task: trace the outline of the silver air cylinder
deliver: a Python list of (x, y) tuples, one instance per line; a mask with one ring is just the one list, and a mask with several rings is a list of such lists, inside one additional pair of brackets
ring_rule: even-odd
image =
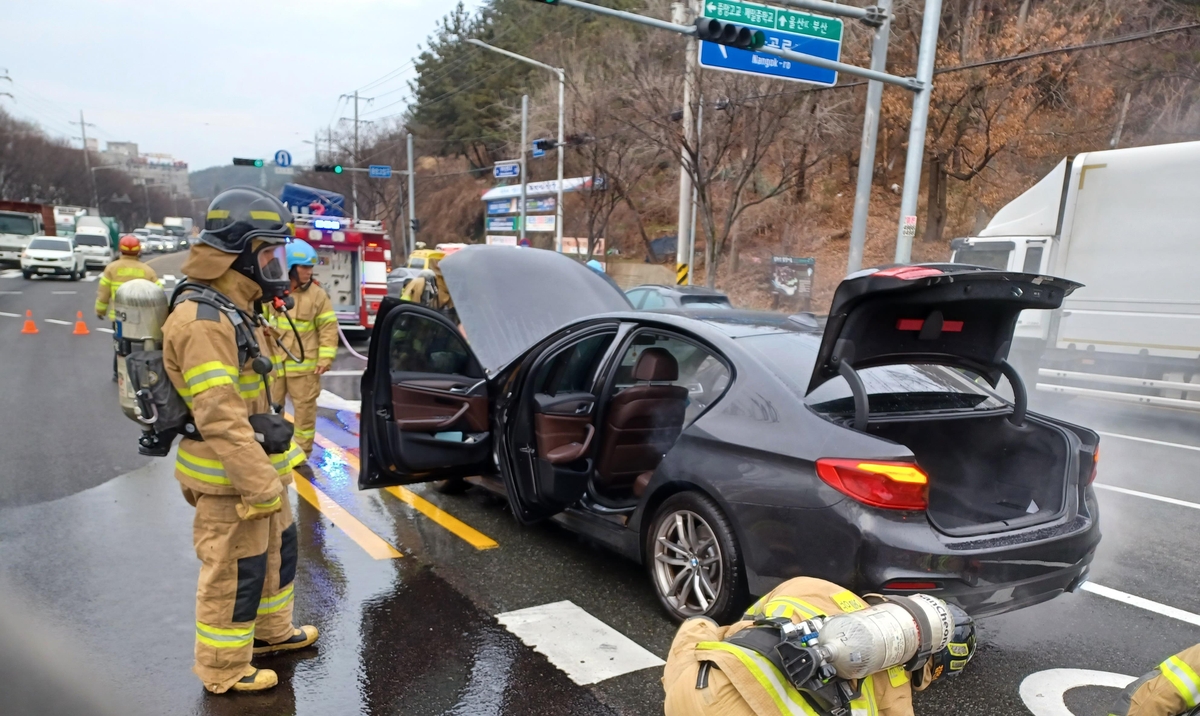
[(119, 402), (123, 413), (132, 420), (141, 423), (139, 419), (140, 411), (130, 382), (124, 357), (134, 352), (156, 350), (162, 346), (162, 326), (168, 315), (168, 302), (163, 289), (154, 283), (143, 279), (133, 279), (120, 286), (113, 299), (113, 310), (117, 325), (114, 348), (121, 357), (117, 360)]
[[(953, 633), (954, 621), (944, 601), (924, 594), (919, 594), (909, 597), (892, 597), (890, 601), (859, 611), (837, 615), (827, 619), (820, 630), (819, 647), (824, 651), (827, 660), (836, 670), (838, 676), (845, 679), (859, 679), (894, 666), (906, 664), (916, 656), (922, 644), (922, 626), (912, 612), (924, 615), (923, 621), (929, 625), (929, 652), (935, 653), (946, 647)], [(905, 599), (912, 611), (894, 602)]]

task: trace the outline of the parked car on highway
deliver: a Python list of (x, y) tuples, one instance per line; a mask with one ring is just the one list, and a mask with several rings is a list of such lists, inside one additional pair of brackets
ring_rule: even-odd
[(114, 259), (114, 253), (109, 241), (109, 237), (82, 233), (76, 233), (74, 237), (75, 244), (81, 251), (84, 257), (86, 267), (97, 267), (102, 268)]
[(79, 280), (86, 272), (86, 259), (84, 254), (71, 238), (49, 237), (37, 237), (32, 240), (20, 256), (20, 264), (23, 277), (29, 279), (36, 275), (66, 275), (73, 281)]
[[(440, 263), (462, 325), (424, 308), (388, 298), (381, 305), (362, 382), (361, 488), (444, 480), (443, 489), (462, 487), (465, 476), (505, 495), (521, 523), (550, 518), (646, 565), (657, 596), (671, 616), (733, 619), (757, 596), (794, 575), (818, 576), (861, 592), (936, 594), (978, 615), (998, 614), (1044, 601), (1083, 583), (1100, 537), (1093, 482), (1099, 437), (1088, 429), (1028, 412), (1026, 390), (1004, 358), (1019, 312), (1056, 307), (1078, 285), (1062, 279), (949, 265), (867, 270), (847, 278), (837, 290), (824, 331), (815, 320), (765, 313), (708, 311), (704, 316), (633, 311), (624, 296), (583, 265), (551, 252), (496, 246), (467, 247)], [(997, 388), (1006, 377), (1015, 397), (1009, 401)]]
[(685, 286), (641, 285), (626, 291), (626, 295), (635, 309), (642, 310), (720, 308), (733, 308), (727, 295), (717, 290), (701, 286)]
[(143, 247), (145, 251), (152, 252), (162, 252), (165, 250), (164, 237), (158, 234), (149, 234), (143, 241)]
[(421, 270), (413, 268), (401, 267), (392, 270), (387, 277), (387, 295), (396, 298), (400, 298), (404, 289), (410, 281), (418, 276)]
[(164, 252), (175, 252), (179, 250), (178, 240), (174, 237), (170, 236), (163, 236), (161, 241)]

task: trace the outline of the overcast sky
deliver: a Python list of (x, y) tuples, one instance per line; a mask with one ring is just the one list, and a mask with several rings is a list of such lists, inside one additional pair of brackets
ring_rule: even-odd
[[(278, 149), (288, 149), (299, 162), (311, 161), (313, 132), (353, 112), (338, 96), (365, 86), (408, 63), (452, 6), (452, 0), (44, 0), (4, 3), (0, 70), (7, 70), (14, 82), (0, 81), (0, 92), (12, 92), (16, 101), (0, 94), (0, 106), (24, 119), (35, 121), (54, 136), (78, 136), (78, 112), (82, 109), (103, 149), (104, 141), (135, 141), (141, 152), (167, 153), (188, 162), (192, 170), (228, 163), (235, 156), (271, 158)], [(378, 108), (405, 98), (412, 72), (408, 66), (403, 73), (364, 92)], [(403, 110), (403, 103), (367, 115), (383, 117)], [(463, 0), (468, 9), (480, 6), (483, 0)]]

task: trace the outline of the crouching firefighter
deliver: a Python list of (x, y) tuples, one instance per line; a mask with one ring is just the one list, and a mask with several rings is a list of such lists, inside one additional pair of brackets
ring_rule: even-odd
[[(318, 638), (317, 628), (307, 625), (297, 628), (292, 623), (298, 540), (286, 489), (293, 469), (305, 460), (279, 407), (270, 405), (271, 359), (262, 317), (262, 303), (285, 297), (289, 287), (285, 252), (292, 215), (277, 199), (257, 189), (237, 187), (218, 194), (208, 209), (205, 227), (182, 268), (188, 280), (176, 288), (162, 333), (162, 358), (168, 378), (190, 412), (190, 421), (182, 426), (175, 470), (186, 500), (195, 507), (193, 539), (201, 567), (196, 600), (195, 672), (210, 692), (263, 690), (277, 685), (275, 672), (251, 666), (252, 656), (307, 647)], [(151, 381), (139, 380), (138, 353), (128, 357), (131, 380), (137, 386)]]
[(1110, 716), (1197, 716), (1200, 712), (1200, 643), (1169, 658), (1152, 671), (1130, 684), (1121, 694), (1116, 705), (1109, 712)]
[(960, 672), (974, 655), (975, 625), (965, 611), (922, 593), (908, 597), (869, 597), (865, 600), (831, 582), (803, 577), (789, 580), (760, 599), (738, 622), (725, 628), (702, 616), (683, 622), (671, 647), (663, 678), (666, 716), (913, 716), (912, 689), (923, 690), (936, 678)]

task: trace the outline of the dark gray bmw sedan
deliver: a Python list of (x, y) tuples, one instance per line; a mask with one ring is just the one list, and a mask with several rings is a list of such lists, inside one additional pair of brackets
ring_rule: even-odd
[(504, 494), (522, 523), (551, 518), (644, 565), (663, 607), (677, 620), (703, 614), (725, 622), (739, 615), (751, 598), (794, 576), (818, 576), (859, 592), (928, 593), (953, 601), (978, 617), (1042, 602), (1083, 583), (1100, 536), (1093, 488), (1099, 436), (1088, 429), (1028, 412), (1025, 387), (1005, 359), (1020, 311), (1056, 308), (1078, 285), (1062, 279), (953, 265), (927, 265), (863, 271), (842, 281), (825, 325), (812, 317), (729, 310), (681, 315), (635, 312), (621, 293), (581, 264), (552, 252), (497, 246), (464, 248), (441, 263), (461, 326), (436, 312), (389, 298), (380, 307), (362, 386), (361, 488), (435, 481), (448, 493), (478, 484)]

